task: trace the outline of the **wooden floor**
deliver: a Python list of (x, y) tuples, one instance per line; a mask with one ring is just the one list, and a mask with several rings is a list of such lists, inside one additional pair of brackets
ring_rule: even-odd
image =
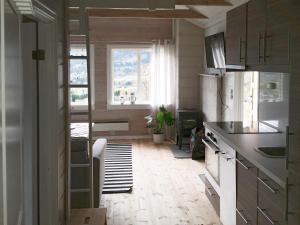
[(108, 225), (145, 225), (220, 225), (218, 218), (204, 193), (204, 185), (198, 176), (199, 174), (203, 173), (204, 163), (187, 159), (175, 159), (169, 149), (169, 145), (167, 144), (160, 146), (153, 145), (151, 141), (133, 141), (133, 173), (134, 181), (132, 194), (109, 194), (103, 195), (101, 202), (101, 207), (107, 207), (107, 213)]

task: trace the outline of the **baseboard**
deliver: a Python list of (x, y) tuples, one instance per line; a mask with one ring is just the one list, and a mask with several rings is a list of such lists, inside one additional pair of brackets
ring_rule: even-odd
[(152, 139), (152, 135), (129, 135), (127, 136), (118, 135), (114, 136), (101, 136), (93, 137), (93, 140), (96, 140), (100, 138), (104, 138), (108, 140), (122, 140), (139, 139)]

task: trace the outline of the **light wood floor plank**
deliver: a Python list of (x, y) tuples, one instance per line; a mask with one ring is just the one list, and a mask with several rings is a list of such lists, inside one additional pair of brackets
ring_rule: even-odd
[(204, 162), (200, 162), (189, 159), (175, 159), (169, 149), (169, 144), (158, 146), (153, 144), (148, 140), (138, 140), (133, 142), (133, 190), (131, 194), (109, 194), (103, 195), (101, 202), (101, 207), (107, 207), (108, 225), (221, 225), (217, 216), (205, 195), (204, 190), (204, 185), (198, 175), (204, 171)]

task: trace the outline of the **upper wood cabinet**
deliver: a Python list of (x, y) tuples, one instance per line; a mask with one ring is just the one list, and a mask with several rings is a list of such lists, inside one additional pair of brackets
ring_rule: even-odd
[(290, 32), (288, 18), (289, 17), (288, 4), (286, 4), (286, 1), (280, 0), (267, 0), (267, 13), (265, 39), (265, 63), (272, 65), (287, 65), (290, 63), (289, 56), (289, 50)]
[(247, 65), (258, 65), (262, 63), (263, 61), (263, 54), (264, 56), (263, 48), (262, 43), (263, 45), (263, 39), (265, 32), (266, 26), (266, 1), (264, 0), (252, 0), (248, 2), (248, 7), (247, 30)]
[(258, 66), (262, 70), (266, 70), (275, 68), (280, 72), (285, 72), (285, 68), (284, 66), (289, 64), (289, 36), (288, 13), (287, 5), (284, 0), (252, 0), (248, 2), (247, 19), (247, 65), (251, 67)]
[(232, 66), (245, 66), (246, 60), (246, 41), (247, 35), (246, 37), (247, 25), (247, 3), (231, 10), (227, 14), (226, 37), (226, 64), (229, 68)]

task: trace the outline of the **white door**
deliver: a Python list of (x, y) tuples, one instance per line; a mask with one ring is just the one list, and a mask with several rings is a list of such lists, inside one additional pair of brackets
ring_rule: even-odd
[(17, 225), (23, 223), (22, 190), (23, 192), (22, 171), (22, 121), (21, 117), (22, 113), (22, 83), (20, 65), (20, 44), (19, 19), (9, 4), (7, 0), (0, 0), (1, 7), (1, 61), (1, 144), (1, 191), (0, 224), (7, 225)]
[(223, 225), (236, 225), (236, 174), (235, 155), (235, 151), (222, 141), (220, 139), (219, 144), (221, 152), (220, 155), (220, 218)]
[[(24, 193), (24, 213), (25, 225), (34, 225), (39, 224), (43, 225), (58, 224), (57, 220), (58, 216), (57, 210), (58, 206), (57, 199), (57, 152), (56, 140), (57, 118), (57, 87), (58, 83), (56, 74), (55, 55), (55, 39), (54, 24), (46, 24), (38, 22), (39, 23), (28, 23), (22, 24), (22, 41), (24, 97), (24, 129), (25, 129), (23, 145), (24, 147)], [(38, 60), (32, 59), (32, 51), (36, 51), (37, 47), (45, 52), (45, 58)]]

